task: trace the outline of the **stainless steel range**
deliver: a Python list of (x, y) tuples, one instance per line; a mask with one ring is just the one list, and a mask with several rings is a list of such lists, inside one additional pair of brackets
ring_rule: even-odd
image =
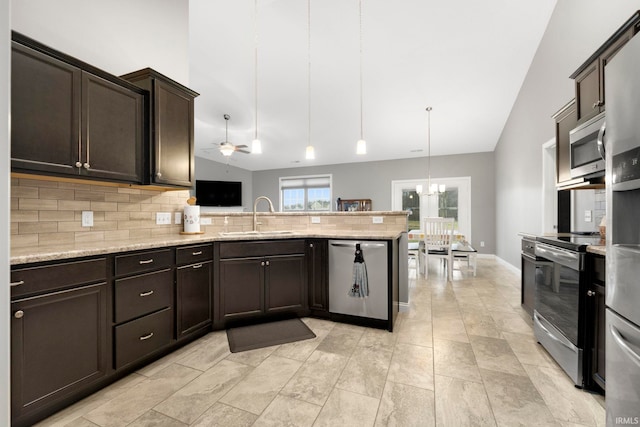
[(535, 255), (548, 261), (540, 264), (536, 277), (535, 299), (533, 320), (535, 336), (538, 341), (567, 373), (577, 387), (584, 387), (584, 352), (588, 321), (586, 309), (587, 277), (585, 266), (585, 254), (587, 246), (600, 244), (600, 237), (590, 234), (575, 234), (559, 237), (537, 237)]

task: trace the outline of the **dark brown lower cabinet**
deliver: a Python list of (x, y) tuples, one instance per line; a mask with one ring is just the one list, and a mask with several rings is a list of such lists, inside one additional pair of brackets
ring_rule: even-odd
[(589, 255), (593, 257), (591, 282), (586, 296), (591, 300), (591, 304), (587, 304), (588, 310), (593, 314), (586, 317), (593, 322), (589, 328), (592, 332), (592, 336), (587, 338), (591, 340), (589, 363), (591, 376), (590, 380), (604, 390), (606, 381), (605, 368), (605, 338), (606, 334), (605, 311), (605, 258), (600, 256)]
[(298, 313), (307, 309), (307, 291), (305, 245), (301, 239), (291, 241), (247, 243), (224, 243), (220, 245), (220, 255), (218, 281), (218, 292), (219, 296), (217, 322), (224, 324), (232, 320), (255, 318), (268, 314), (285, 313)]
[(204, 327), (210, 326), (212, 321), (211, 297), (212, 261), (199, 263), (180, 267), (177, 268), (176, 281), (177, 338), (180, 339)]
[(21, 421), (47, 408), (87, 387), (106, 376), (110, 351), (107, 347), (108, 320), (107, 311), (107, 285), (105, 282), (16, 300), (11, 303), (11, 398), (12, 422), (16, 425), (28, 425)]
[(307, 264), (308, 298), (309, 304), (309, 308), (312, 314), (321, 317), (329, 317), (328, 303), (329, 299), (327, 262), (328, 258), (328, 241), (324, 239), (307, 240), (306, 250)]

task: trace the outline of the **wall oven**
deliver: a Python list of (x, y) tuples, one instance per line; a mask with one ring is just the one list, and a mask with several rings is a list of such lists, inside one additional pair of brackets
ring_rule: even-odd
[(602, 175), (605, 170), (604, 135), (605, 131), (605, 113), (602, 113), (577, 127), (570, 132), (570, 162), (571, 168), (570, 172), (571, 178), (576, 178)]
[(547, 261), (539, 264), (536, 276), (534, 319), (534, 334), (539, 341), (573, 381), (576, 386), (590, 388), (590, 380), (585, 375), (585, 344), (592, 322), (588, 320), (594, 315), (587, 310), (588, 275), (585, 266), (586, 247), (590, 244), (598, 244), (600, 240), (599, 236), (571, 236), (564, 237), (537, 237), (535, 255)]

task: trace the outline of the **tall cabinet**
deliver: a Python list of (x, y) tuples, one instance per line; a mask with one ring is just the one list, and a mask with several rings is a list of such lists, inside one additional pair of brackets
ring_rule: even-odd
[(147, 166), (145, 174), (145, 184), (154, 184), (187, 187), (192, 187), (194, 183), (194, 100), (199, 94), (173, 80), (150, 68), (147, 68), (121, 76), (123, 78), (144, 89), (148, 90), (150, 94), (150, 107), (151, 111), (149, 123), (150, 140), (149, 149), (146, 154)]

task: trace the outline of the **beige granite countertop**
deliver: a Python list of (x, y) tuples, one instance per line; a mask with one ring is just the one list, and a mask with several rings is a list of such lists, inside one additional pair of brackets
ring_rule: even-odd
[(99, 255), (122, 252), (182, 245), (197, 244), (218, 241), (240, 241), (308, 238), (353, 239), (371, 239), (392, 240), (400, 237), (401, 232), (380, 231), (330, 230), (332, 231), (305, 231), (280, 234), (265, 232), (257, 235), (253, 234), (226, 236), (220, 233), (208, 233), (200, 235), (172, 235), (140, 240), (111, 241), (50, 246), (42, 246), (34, 248), (16, 248), (11, 250), (10, 264), (15, 265)]
[(587, 246), (587, 252), (592, 253), (599, 255), (606, 256), (606, 246), (604, 245), (594, 245), (590, 246)]

